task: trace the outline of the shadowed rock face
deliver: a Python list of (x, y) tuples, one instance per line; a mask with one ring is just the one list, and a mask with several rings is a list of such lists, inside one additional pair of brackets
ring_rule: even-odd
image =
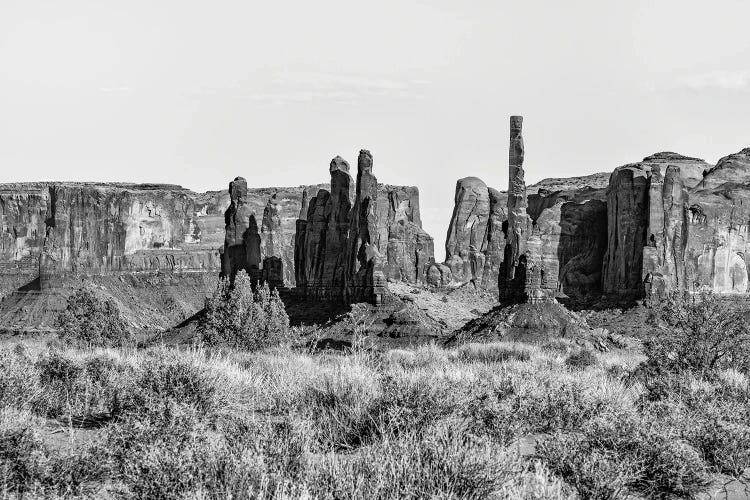
[[(596, 174), (582, 177), (546, 179), (528, 188), (526, 212), (539, 235), (540, 263), (545, 271), (540, 277), (540, 287), (579, 299), (599, 296), (601, 292), (601, 274), (607, 238), (606, 190), (609, 174)], [(489, 201), (489, 213), (486, 217), (481, 210), (468, 211), (465, 207), (483, 207), (481, 202), (473, 203), (474, 195), (467, 197), (465, 193), (480, 190), (485, 183), (475, 177), (458, 180), (456, 202), (446, 242), (446, 264), (434, 264), (429, 271), (428, 282), (436, 286), (446, 285), (451, 282), (472, 280), (486, 290), (498, 292), (498, 275), (503, 265), (507, 226), (507, 193), (485, 187)], [(483, 260), (485, 268), (481, 274), (476, 274), (470, 260), (467, 264), (459, 254), (472, 255), (468, 252), (473, 235), (466, 229), (472, 227), (471, 220), (475, 226), (486, 227), (480, 247), (481, 258), (474, 258), (474, 263)]]
[(533, 232), (539, 234), (540, 244), (540, 263), (543, 273), (540, 277), (540, 288), (548, 291), (548, 295), (564, 295), (576, 299), (595, 297), (601, 295), (601, 273), (607, 241), (607, 227), (606, 190), (586, 187), (578, 190), (557, 191), (552, 193), (542, 189), (528, 197), (528, 212), (533, 221)]
[(375, 304), (387, 299), (386, 279), (416, 283), (424, 280), (428, 264), (434, 260), (432, 239), (421, 227), (417, 188), (379, 185), (373, 173), (372, 154), (363, 149), (359, 154), (356, 188), (349, 175), (349, 166), (340, 156), (331, 161), (331, 190), (321, 189), (310, 199), (307, 211), (301, 211), (296, 226), (294, 258), (297, 287), (308, 297), (347, 302), (369, 302)]

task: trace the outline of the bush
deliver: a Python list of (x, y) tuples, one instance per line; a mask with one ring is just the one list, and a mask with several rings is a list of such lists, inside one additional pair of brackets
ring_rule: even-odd
[(714, 375), (718, 370), (726, 368), (741, 368), (746, 370), (750, 363), (750, 331), (743, 312), (732, 304), (708, 292), (694, 297), (677, 293), (669, 296), (654, 307), (653, 317), (658, 327), (652, 336), (645, 344), (646, 364), (658, 372), (691, 372), (701, 377)]
[(57, 454), (50, 451), (34, 431), (24, 428), (0, 433), (0, 485), (4, 497), (10, 493), (20, 494), (21, 498), (28, 493), (32, 498), (74, 496), (86, 493), (84, 485), (101, 479), (101, 464), (96, 463), (86, 450), (76, 453), (77, 449), (69, 454)]
[(351, 454), (327, 454), (322, 461), (312, 464), (308, 477), (309, 487), (314, 498), (374, 498), (387, 499), (410, 498), (459, 498), (474, 499), (487, 498), (521, 471), (521, 467), (498, 447), (487, 441), (474, 441), (441, 425), (427, 433), (408, 432), (397, 437), (388, 436), (370, 447), (362, 448)]
[(570, 354), (566, 359), (564, 363), (568, 366), (576, 368), (584, 369), (591, 366), (595, 365), (597, 361), (597, 357), (591, 350), (587, 349), (582, 349)]
[(160, 411), (169, 404), (176, 403), (193, 408), (201, 414), (210, 416), (226, 404), (226, 394), (223, 390), (228, 384), (221, 374), (213, 372), (201, 364), (169, 351), (157, 351), (150, 353), (144, 361), (133, 391), (126, 404), (132, 412), (145, 413), (156, 410)]
[(630, 497), (629, 491), (637, 491), (650, 498), (693, 497), (706, 489), (708, 483), (705, 466), (698, 453), (669, 428), (664, 429), (657, 423), (628, 414), (608, 414), (591, 420), (584, 425), (581, 432), (568, 434), (557, 433), (537, 446), (537, 451), (548, 467), (576, 489), (582, 498), (602, 499)]
[(200, 319), (198, 330), (201, 339), (206, 345), (215, 346), (223, 345), (253, 351), (265, 348), (289, 344), (292, 340), (292, 331), (289, 326), (289, 319), (277, 290), (271, 291), (265, 283), (254, 292), (251, 281), (246, 272), (240, 271), (236, 276), (233, 283), (226, 277), (220, 281), (212, 297), (206, 299), (204, 315)]
[(59, 328), (59, 337), (64, 343), (81, 347), (106, 346), (120, 346), (128, 344), (133, 340), (126, 322), (122, 317), (116, 305), (109, 299), (98, 297), (94, 291), (88, 288), (81, 288), (68, 298), (66, 309), (57, 316), (56, 324)]
[(29, 409), (33, 400), (39, 391), (38, 376), (32, 360), (25, 355), (8, 349), (1, 349), (0, 354), (0, 408)]
[(82, 355), (71, 352), (53, 350), (42, 355), (36, 360), (35, 368), (38, 373), (40, 389), (34, 399), (34, 410), (41, 415), (53, 418), (59, 418), (65, 416), (82, 416), (105, 413), (113, 417), (117, 416), (121, 408), (121, 400), (132, 396), (134, 377), (132, 367), (105, 353), (87, 353)]
[(467, 344), (460, 347), (456, 352), (456, 358), (461, 361), (469, 363), (473, 362), (494, 363), (502, 363), (510, 360), (527, 361), (531, 359), (530, 351), (519, 346), (508, 346), (500, 344)]

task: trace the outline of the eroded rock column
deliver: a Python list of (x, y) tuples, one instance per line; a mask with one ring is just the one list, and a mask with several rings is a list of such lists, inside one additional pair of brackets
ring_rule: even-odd
[(510, 299), (522, 299), (525, 295), (525, 256), (528, 233), (529, 219), (527, 213), (527, 198), (523, 167), (524, 155), (524, 144), (522, 134), (523, 117), (519, 116), (510, 116), (509, 181), (507, 207), (508, 224), (507, 228), (503, 270), (499, 279), (499, 285), (501, 298)]
[(345, 290), (347, 301), (367, 301), (377, 305), (381, 303), (387, 294), (387, 286), (383, 269), (383, 259), (379, 252), (377, 242), (373, 240), (378, 236), (377, 205), (378, 190), (377, 179), (372, 173), (373, 163), (372, 156), (368, 150), (361, 150), (359, 155), (355, 203), (351, 216), (349, 234), (351, 239), (348, 258), (351, 283)]
[[(248, 254), (247, 240), (252, 239), (252, 244), (256, 242), (255, 238), (251, 238), (251, 217), (255, 223), (253, 211), (247, 203), (247, 181), (242, 177), (236, 177), (229, 185), (229, 191), (231, 202), (225, 213), (225, 239), (223, 251), (221, 258), (222, 270), (222, 276), (227, 276), (231, 278), (241, 269), (249, 270), (251, 260), (259, 259), (259, 248), (257, 256)], [(256, 236), (257, 234), (257, 222), (254, 226)]]

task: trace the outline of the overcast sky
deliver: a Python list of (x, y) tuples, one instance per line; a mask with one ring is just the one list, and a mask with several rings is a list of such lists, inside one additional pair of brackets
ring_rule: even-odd
[(176, 183), (195, 190), (222, 189), (238, 174), (255, 187), (326, 182), (329, 159), (340, 153), (354, 166), (359, 148), (371, 149), (379, 182), (419, 186), (424, 226), (436, 239), (436, 256), (441, 260), (456, 179), (474, 174), (500, 190), (507, 187), (508, 115), (524, 114), (527, 181), (608, 171), (658, 151), (670, 150), (713, 161), (750, 144), (750, 1), (621, 1), (377, 0), (255, 1), (135, 0), (0, 0), (0, 182), (44, 180), (146, 181)]

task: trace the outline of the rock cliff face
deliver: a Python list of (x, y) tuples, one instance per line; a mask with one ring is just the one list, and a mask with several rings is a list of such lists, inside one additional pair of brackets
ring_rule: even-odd
[(750, 182), (750, 147), (739, 152), (720, 159), (716, 166), (708, 171), (701, 182), (688, 191), (687, 238), (685, 253), (685, 267), (687, 286), (697, 289), (710, 289), (719, 293), (749, 293), (748, 272), (750, 265)]
[[(135, 272), (218, 273), (222, 270), (221, 249), (228, 244), (225, 263), (231, 268), (255, 266), (274, 256), (265, 272), (273, 265), (287, 286), (295, 285), (295, 234), (300, 212), (303, 208), (303, 192), (315, 193), (329, 185), (270, 188), (251, 188), (239, 177), (228, 190), (196, 193), (178, 186), (149, 184), (48, 182), (0, 184), (0, 297), (24, 286), (55, 287), (65, 276), (118, 274)], [(379, 185), (378, 189), (379, 251), (388, 257), (385, 272), (389, 278), (415, 282), (422, 267), (433, 257), (432, 240), (421, 228), (417, 188)], [(246, 241), (252, 243), (252, 252), (248, 254)]]
[[(544, 274), (544, 287), (578, 299), (601, 295), (601, 276), (603, 259), (607, 243), (607, 220), (606, 189), (610, 175), (601, 173), (582, 177), (546, 179), (527, 188), (527, 213), (540, 239), (541, 264), (546, 270)], [(472, 280), (484, 290), (498, 292), (498, 278), (504, 259), (507, 225), (507, 194), (488, 187), (476, 177), (458, 180), (454, 209), (446, 241), (446, 263), (430, 266), (428, 281), (435, 286)], [(478, 233), (470, 231), (472, 227), (485, 228), (480, 243), (476, 243)], [(489, 200), (489, 214), (484, 213), (485, 199)], [(484, 267), (477, 272), (477, 262), (484, 262)], [(470, 252), (471, 248), (478, 248), (478, 252)]]
[(193, 193), (178, 186), (155, 185), (50, 183), (0, 184), (0, 280), (7, 291), (39, 278), (42, 287), (53, 285), (60, 276), (71, 273), (103, 274), (117, 272), (160, 271), (202, 271), (219, 269), (219, 258), (217, 250), (222, 231), (216, 217), (193, 198)]
[(607, 222), (606, 189), (585, 186), (584, 188), (549, 192), (540, 188), (537, 193), (528, 196), (528, 212), (533, 222), (533, 232), (540, 236), (541, 267), (544, 273), (540, 278), (540, 287), (552, 294), (568, 296), (578, 300), (599, 296), (601, 292), (601, 273), (607, 241)]
[[(748, 221), (750, 217), (750, 147), (725, 157), (712, 168), (704, 162), (696, 166), (698, 160), (688, 158), (687, 167), (676, 154), (668, 160), (654, 163), (649, 156), (643, 162), (615, 169), (610, 183), (608, 214), (610, 223), (609, 242), (603, 281), (605, 294), (617, 296), (629, 295), (637, 297), (663, 293), (670, 290), (709, 291), (725, 294), (748, 294), (749, 243)], [(696, 172), (701, 167), (703, 174), (696, 182)]]
[(372, 155), (363, 149), (359, 155), (356, 187), (349, 173), (349, 164), (340, 157), (333, 158), (329, 171), (331, 178), (330, 190), (322, 188), (307, 202), (307, 210), (302, 209), (296, 224), (294, 259), (297, 288), (308, 297), (349, 302), (367, 302), (378, 304), (388, 298), (386, 279), (416, 283), (424, 280), (428, 264), (434, 260), (432, 239), (421, 227), (417, 189), (380, 185), (373, 173)]
[(456, 185), (453, 214), (450, 222), (446, 239), (446, 259), (445, 263), (450, 269), (453, 278), (460, 281), (476, 280), (481, 282), (484, 271), (486, 256), (482, 251), (487, 233), (490, 211), (490, 193), (485, 183), (476, 177), (468, 177), (459, 180)]

